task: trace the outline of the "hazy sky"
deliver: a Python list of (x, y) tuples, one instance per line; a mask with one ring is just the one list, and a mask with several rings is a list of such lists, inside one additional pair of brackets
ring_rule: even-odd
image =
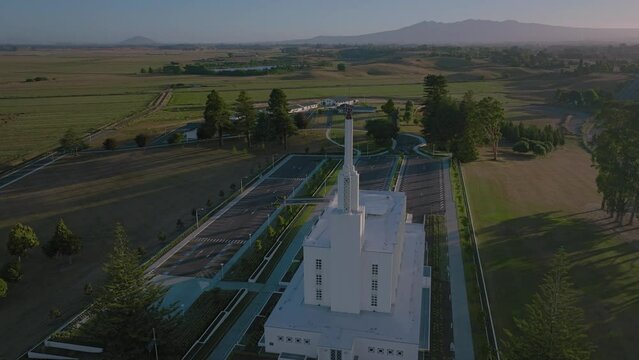
[(353, 35), (395, 29), (425, 20), (449, 22), (467, 19), (514, 20), (566, 26), (639, 28), (639, 0), (341, 0), (87, 0), (0, 0), (0, 42), (117, 42), (136, 35), (146, 36), (160, 42), (241, 42), (283, 40), (306, 38), (318, 35)]

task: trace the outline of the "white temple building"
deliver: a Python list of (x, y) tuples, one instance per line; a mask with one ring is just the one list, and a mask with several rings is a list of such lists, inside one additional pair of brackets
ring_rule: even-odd
[(267, 352), (280, 354), (279, 359), (353, 360), (358, 359), (417, 359), (419, 350), (428, 350), (430, 303), (430, 268), (425, 265), (425, 235), (422, 224), (410, 224), (411, 216), (406, 214), (406, 197), (404, 193), (387, 191), (359, 191), (359, 175), (353, 164), (353, 123), (351, 113), (347, 111), (345, 123), (345, 152), (343, 169), (339, 176), (337, 195), (318, 219), (303, 245), (304, 260), (265, 324), (264, 345)]

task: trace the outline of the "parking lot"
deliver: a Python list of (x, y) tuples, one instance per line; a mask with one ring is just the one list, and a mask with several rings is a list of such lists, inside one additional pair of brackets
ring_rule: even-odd
[(292, 193), (317, 166), (323, 159), (316, 157), (292, 156), (270, 176), (264, 180), (217, 219), (211, 223), (196, 236), (160, 266), (155, 270), (157, 274), (176, 276), (209, 278), (215, 275), (222, 267), (242, 246), (259, 227), (266, 221), (276, 208), (275, 202)]
[(407, 197), (407, 212), (413, 214), (413, 222), (418, 223), (423, 222), (423, 216), (431, 214), (443, 214), (445, 211), (444, 191), (442, 177), (442, 164), (440, 160), (436, 160), (419, 157), (408, 157), (404, 173), (400, 187), (400, 191), (405, 192)]
[(356, 169), (360, 175), (360, 189), (365, 190), (388, 190), (393, 176), (393, 169), (398, 157), (396, 156), (376, 156), (372, 157), (361, 157), (356, 164)]

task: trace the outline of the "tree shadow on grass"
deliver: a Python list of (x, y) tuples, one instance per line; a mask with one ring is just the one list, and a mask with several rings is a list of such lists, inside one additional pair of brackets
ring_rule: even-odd
[(639, 253), (629, 244), (614, 238), (605, 228), (590, 220), (581, 218), (579, 214), (563, 215), (557, 212), (546, 212), (507, 220), (481, 230), (478, 234), (481, 245), (480, 249), (489, 293), (498, 332), (513, 328), (513, 318), (522, 316), (525, 304), (529, 303), (548, 267), (550, 258), (561, 246), (567, 251), (573, 264), (571, 275), (576, 286), (582, 295), (581, 304), (585, 311), (590, 328), (591, 338), (598, 347), (598, 353), (621, 359), (639, 353), (639, 336), (633, 328), (639, 319)]

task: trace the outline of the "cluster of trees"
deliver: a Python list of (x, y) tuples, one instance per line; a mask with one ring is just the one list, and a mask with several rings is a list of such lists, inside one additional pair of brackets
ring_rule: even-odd
[[(5, 265), (3, 271), (3, 277), (9, 281), (16, 282), (22, 279), (23, 274), (22, 265), (22, 259), (28, 256), (32, 249), (40, 246), (40, 242), (34, 230), (30, 227), (21, 223), (17, 223), (10, 231), (7, 243), (7, 252), (15, 258)], [(49, 257), (61, 255), (68, 256), (71, 263), (72, 256), (79, 253), (82, 246), (82, 242), (81, 238), (73, 234), (64, 223), (61, 218), (57, 224), (55, 231), (49, 242), (42, 246), (44, 253)], [(0, 278), (0, 297), (6, 296), (7, 286), (6, 281)]]
[(601, 112), (598, 117), (598, 126), (601, 131), (596, 138), (596, 144), (593, 155), (598, 170), (597, 183), (598, 190), (603, 196), (602, 207), (622, 225), (625, 218), (630, 213), (629, 221), (632, 225), (639, 206), (639, 105), (629, 105), (614, 103), (609, 103)]
[(564, 134), (561, 128), (553, 128), (550, 124), (542, 128), (534, 125), (524, 125), (522, 121), (516, 126), (511, 122), (504, 122), (501, 131), (504, 138), (509, 142), (514, 144), (513, 149), (515, 152), (524, 153), (532, 152), (536, 155), (542, 156), (552, 151), (557, 147), (565, 144)]
[(395, 123), (388, 119), (372, 119), (366, 121), (365, 128), (367, 132), (367, 136), (372, 137), (377, 144), (382, 145), (386, 145), (392, 139), (396, 137), (399, 131), (398, 127)]
[(154, 68), (150, 66), (147, 68), (142, 68), (140, 69), (140, 73), (143, 74), (149, 73), (150, 74), (157, 73), (161, 73), (163, 72), (163, 68), (162, 67)]
[(486, 97), (476, 102), (472, 92), (467, 92), (461, 101), (452, 98), (448, 93), (446, 77), (439, 75), (427, 75), (424, 80), (424, 108), (422, 122), (423, 132), (428, 142), (437, 148), (452, 152), (454, 157), (464, 162), (475, 160), (478, 156), (477, 145), (482, 144), (488, 144), (492, 146), (494, 159), (497, 160), (497, 147), (502, 135), (501, 131), (504, 118), (504, 110), (502, 104), (497, 100), (491, 97)]
[[(217, 134), (219, 144), (222, 145), (224, 134), (233, 132), (244, 135), (250, 149), (254, 140), (265, 141), (278, 140), (286, 150), (288, 137), (294, 134), (299, 126), (303, 127), (307, 126), (306, 119), (296, 119), (297, 127), (290, 116), (285, 93), (280, 89), (273, 89), (270, 94), (266, 111), (257, 113), (252, 100), (245, 91), (241, 91), (233, 106), (229, 107), (217, 91), (212, 90), (207, 99), (204, 114), (204, 123), (198, 131), (198, 137), (202, 139), (211, 138)], [(231, 121), (231, 110), (233, 114), (234, 121)]]
[(40, 76), (32, 78), (28, 78), (24, 81), (27, 82), (33, 82), (48, 81), (49, 79), (47, 77), (43, 76)]
[(563, 71), (561, 73), (579, 76), (580, 75), (585, 75), (593, 73), (635, 73), (639, 72), (639, 63), (626, 60), (597, 59), (591, 62), (585, 62), (582, 58), (573, 69), (569, 71)]
[(368, 136), (373, 138), (377, 144), (383, 145), (388, 143), (392, 139), (396, 137), (400, 129), (400, 122), (410, 123), (414, 121), (415, 110), (413, 101), (408, 100), (405, 105), (403, 114), (400, 118), (400, 113), (401, 109), (397, 107), (392, 99), (388, 99), (386, 103), (381, 106), (381, 110), (386, 114), (387, 118), (385, 119), (375, 119), (367, 120), (365, 127)]
[[(72, 129), (68, 129), (59, 141), (60, 147), (63, 151), (76, 153), (88, 148), (89, 144)], [(114, 150), (119, 146), (118, 141), (114, 138), (106, 138), (102, 144), (103, 149), (108, 150)], [(134, 139), (134, 141), (138, 147), (145, 147), (147, 144), (149, 139), (147, 135), (143, 133), (139, 133)]]
[(503, 358), (507, 360), (529, 360), (537, 359), (560, 360), (590, 360), (594, 347), (588, 338), (583, 310), (578, 307), (579, 299), (578, 293), (570, 279), (569, 272), (571, 265), (564, 250), (560, 249), (552, 259), (550, 269), (545, 275), (537, 293), (533, 297), (531, 302), (527, 306), (523, 317), (514, 319), (516, 332), (507, 331), (503, 349)]
[(565, 67), (566, 65), (565, 61), (543, 49), (539, 50), (535, 50), (531, 49), (514, 46), (509, 48), (501, 49), (494, 49), (491, 51), (490, 58), (495, 63), (509, 66), (545, 69), (556, 69)]
[(152, 74), (156, 73), (170, 75), (190, 74), (191, 75), (207, 75), (230, 76), (254, 76), (265, 75), (273, 73), (280, 73), (297, 70), (308, 66), (303, 63), (301, 64), (283, 63), (271, 64), (265, 63), (261, 64), (249, 63), (247, 69), (247, 63), (238, 63), (224, 62), (220, 64), (214, 64), (203, 62), (182, 65), (178, 62), (173, 61), (168, 64), (157, 68), (150, 67), (146, 68), (141, 68), (139, 72), (143, 75), (147, 73)]
[(611, 98), (610, 94), (601, 90), (590, 89), (581, 91), (575, 90), (569, 90), (557, 89), (555, 93), (555, 100), (557, 103), (579, 107), (595, 108), (600, 106)]

